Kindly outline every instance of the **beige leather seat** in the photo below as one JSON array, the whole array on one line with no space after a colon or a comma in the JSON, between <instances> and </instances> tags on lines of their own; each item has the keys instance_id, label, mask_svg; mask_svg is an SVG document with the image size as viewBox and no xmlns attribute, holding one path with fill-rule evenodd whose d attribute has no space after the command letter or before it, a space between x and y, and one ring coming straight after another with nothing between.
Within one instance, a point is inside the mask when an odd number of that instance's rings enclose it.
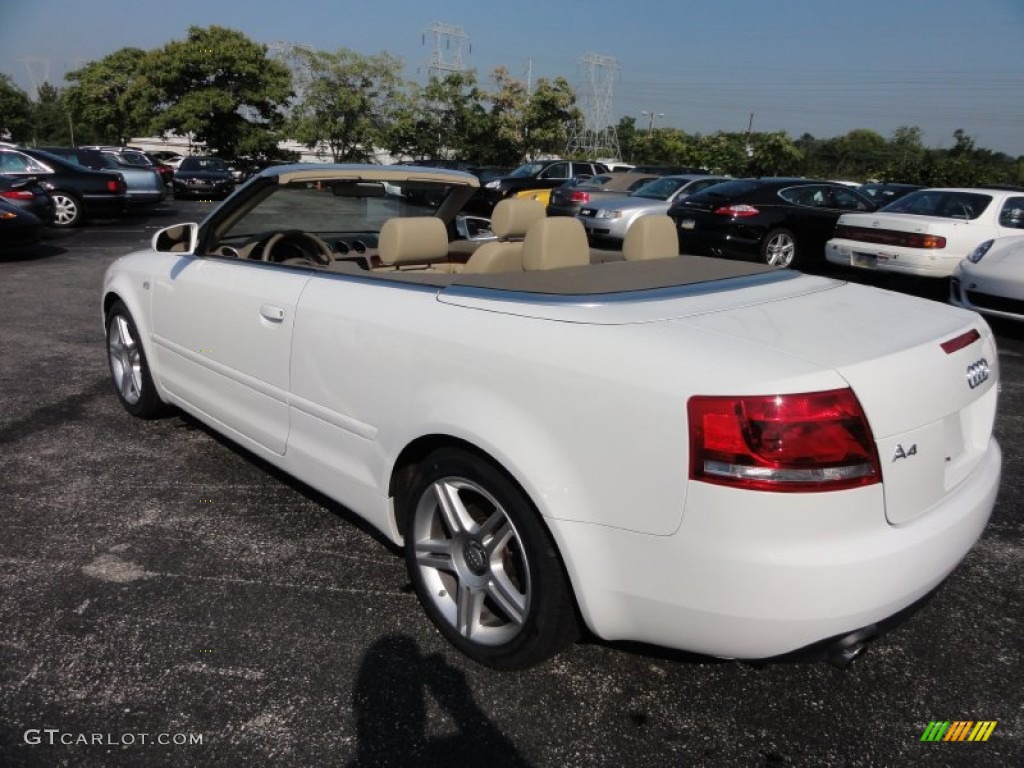
<instances>
[{"instance_id":1,"label":"beige leather seat","mask_svg":"<svg viewBox=\"0 0 1024 768\"><path fill-rule=\"evenodd\" d=\"M539 220L530 227L523 243L522 259L524 271L544 270L586 265L590 264L590 251L585 231L580 221L571 217L552 217Z\"/></svg>"},{"instance_id":2,"label":"beige leather seat","mask_svg":"<svg viewBox=\"0 0 1024 768\"><path fill-rule=\"evenodd\" d=\"M497 203L492 214L491 229L500 239L480 246L471 256L461 271L475 274L523 271L522 257L523 239L532 224L546 217L544 206L536 200L517 198L508 198Z\"/></svg>"},{"instance_id":3,"label":"beige leather seat","mask_svg":"<svg viewBox=\"0 0 1024 768\"><path fill-rule=\"evenodd\" d=\"M624 259L628 261L669 258L679 256L680 249L678 235L674 221L667 215L645 215L634 221L627 231L622 249Z\"/></svg>"},{"instance_id":4,"label":"beige leather seat","mask_svg":"<svg viewBox=\"0 0 1024 768\"><path fill-rule=\"evenodd\" d=\"M448 237L446 227L441 219L431 216L419 217L391 218L385 222L381 229L378 241L378 252L382 265L381 269L428 269L432 263L446 261L448 256Z\"/></svg>"}]
</instances>

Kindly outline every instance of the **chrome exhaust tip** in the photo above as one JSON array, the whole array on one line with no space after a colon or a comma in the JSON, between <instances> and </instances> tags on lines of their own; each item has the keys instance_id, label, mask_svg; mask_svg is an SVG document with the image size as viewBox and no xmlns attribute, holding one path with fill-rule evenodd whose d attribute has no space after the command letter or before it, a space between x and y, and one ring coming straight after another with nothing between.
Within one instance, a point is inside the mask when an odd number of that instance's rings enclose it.
<instances>
[{"instance_id":1,"label":"chrome exhaust tip","mask_svg":"<svg viewBox=\"0 0 1024 768\"><path fill-rule=\"evenodd\" d=\"M867 642L878 633L875 625L861 629L844 636L834 641L826 651L826 661L833 666L840 669L848 669L857 659L862 656L867 647Z\"/></svg>"}]
</instances>

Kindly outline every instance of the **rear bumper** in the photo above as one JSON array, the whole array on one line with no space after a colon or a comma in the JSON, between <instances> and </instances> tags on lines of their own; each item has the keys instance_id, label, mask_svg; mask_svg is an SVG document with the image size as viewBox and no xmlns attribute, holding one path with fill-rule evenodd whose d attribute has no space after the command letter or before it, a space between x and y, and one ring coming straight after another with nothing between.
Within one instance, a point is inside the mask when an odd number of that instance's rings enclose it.
<instances>
[{"instance_id":1,"label":"rear bumper","mask_svg":"<svg viewBox=\"0 0 1024 768\"><path fill-rule=\"evenodd\" d=\"M216 197L226 197L233 191L234 186L230 184L210 185L199 186L175 183L173 187L173 193L176 198L191 198L206 199Z\"/></svg>"},{"instance_id":2,"label":"rear bumper","mask_svg":"<svg viewBox=\"0 0 1024 768\"><path fill-rule=\"evenodd\" d=\"M140 191L133 192L129 191L127 200L129 205L133 206L142 205L153 205L162 202L166 197L166 192L162 187L160 190Z\"/></svg>"},{"instance_id":3,"label":"rear bumper","mask_svg":"<svg viewBox=\"0 0 1024 768\"><path fill-rule=\"evenodd\" d=\"M587 235L593 238L620 241L624 240L626 232L632 220L624 217L619 219L601 219L590 217L577 216L583 225Z\"/></svg>"},{"instance_id":4,"label":"rear bumper","mask_svg":"<svg viewBox=\"0 0 1024 768\"><path fill-rule=\"evenodd\" d=\"M873 271L897 273L922 277L945 278L950 276L965 254L948 254L931 251L901 247L880 246L876 244L832 238L825 246L825 255L829 262L848 267Z\"/></svg>"},{"instance_id":5,"label":"rear bumper","mask_svg":"<svg viewBox=\"0 0 1024 768\"><path fill-rule=\"evenodd\" d=\"M928 512L901 526L886 523L882 486L819 495L754 493L691 482L680 529L673 536L657 537L594 525L548 521L565 557L583 615L592 632L605 639L638 642L726 658L761 659L780 656L890 619L934 590L955 568L979 538L995 504L1000 479L1001 452L994 439L974 472Z\"/></svg>"}]
</instances>

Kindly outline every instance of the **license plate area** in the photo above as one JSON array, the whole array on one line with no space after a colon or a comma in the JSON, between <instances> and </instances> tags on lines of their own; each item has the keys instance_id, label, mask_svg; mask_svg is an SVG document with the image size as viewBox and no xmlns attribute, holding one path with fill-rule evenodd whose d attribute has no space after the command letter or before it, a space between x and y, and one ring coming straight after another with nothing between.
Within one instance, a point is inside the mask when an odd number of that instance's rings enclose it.
<instances>
[{"instance_id":1,"label":"license plate area","mask_svg":"<svg viewBox=\"0 0 1024 768\"><path fill-rule=\"evenodd\" d=\"M856 267L871 268L877 268L878 258L877 254L872 254L855 251L851 253L851 265Z\"/></svg>"},{"instance_id":2,"label":"license plate area","mask_svg":"<svg viewBox=\"0 0 1024 768\"><path fill-rule=\"evenodd\" d=\"M680 228L686 230L693 230L696 225L696 221L693 219L687 218L680 221Z\"/></svg>"}]
</instances>

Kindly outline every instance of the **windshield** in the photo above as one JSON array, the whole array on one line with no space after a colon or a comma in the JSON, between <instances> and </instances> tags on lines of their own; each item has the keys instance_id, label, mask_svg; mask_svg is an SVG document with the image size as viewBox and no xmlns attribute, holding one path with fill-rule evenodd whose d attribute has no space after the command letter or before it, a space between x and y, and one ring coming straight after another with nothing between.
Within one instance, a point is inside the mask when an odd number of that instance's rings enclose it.
<instances>
[{"instance_id":1,"label":"windshield","mask_svg":"<svg viewBox=\"0 0 1024 768\"><path fill-rule=\"evenodd\" d=\"M887 204L882 210L888 212L969 220L976 219L988 206L993 198L989 195L979 193L943 190L919 190Z\"/></svg>"},{"instance_id":2,"label":"windshield","mask_svg":"<svg viewBox=\"0 0 1024 768\"><path fill-rule=\"evenodd\" d=\"M149 166L150 164L144 156L140 154L131 152L123 152L118 154L120 163L127 165L133 165L143 167Z\"/></svg>"},{"instance_id":3,"label":"windshield","mask_svg":"<svg viewBox=\"0 0 1024 768\"><path fill-rule=\"evenodd\" d=\"M204 157L188 157L183 160L179 167L179 170L186 171L212 171L227 172L227 167L223 160L218 158Z\"/></svg>"},{"instance_id":4,"label":"windshield","mask_svg":"<svg viewBox=\"0 0 1024 768\"><path fill-rule=\"evenodd\" d=\"M271 187L261 200L223 232L221 242L229 241L233 244L270 232L296 229L322 236L362 233L375 236L386 220L397 217L430 216L454 188L450 185L437 182L401 180L396 182L336 180L323 183L306 181Z\"/></svg>"},{"instance_id":5,"label":"windshield","mask_svg":"<svg viewBox=\"0 0 1024 768\"><path fill-rule=\"evenodd\" d=\"M509 175L512 177L531 177L537 175L544 168L544 164L540 163L528 163L520 166L514 170Z\"/></svg>"},{"instance_id":6,"label":"windshield","mask_svg":"<svg viewBox=\"0 0 1024 768\"><path fill-rule=\"evenodd\" d=\"M663 177L647 183L643 185L633 192L631 196L654 199L663 201L667 200L677 191L683 186L687 184L690 180L670 177Z\"/></svg>"}]
</instances>

